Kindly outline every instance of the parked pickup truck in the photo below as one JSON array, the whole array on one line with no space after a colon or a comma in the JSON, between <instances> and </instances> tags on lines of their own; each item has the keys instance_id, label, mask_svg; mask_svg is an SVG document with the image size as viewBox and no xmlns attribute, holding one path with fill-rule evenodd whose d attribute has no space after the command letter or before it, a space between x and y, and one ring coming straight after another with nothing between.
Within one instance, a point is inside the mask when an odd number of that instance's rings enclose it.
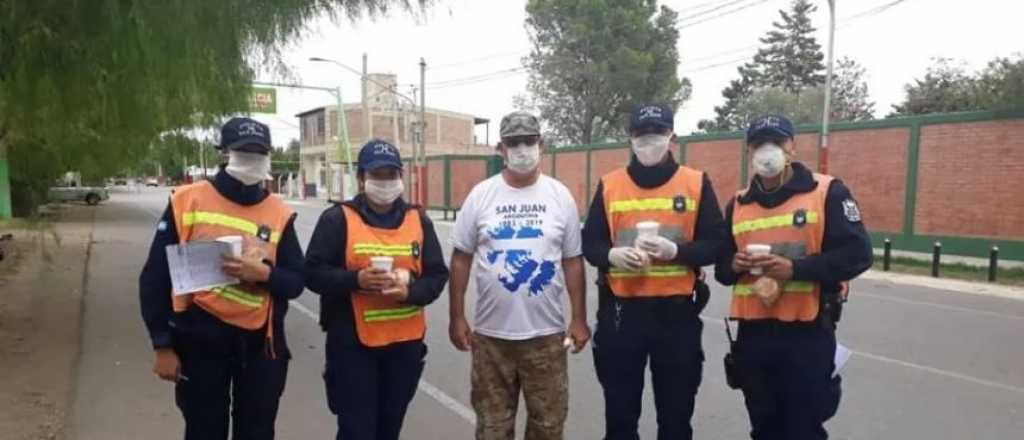
<instances>
[{"instance_id":1,"label":"parked pickup truck","mask_svg":"<svg viewBox=\"0 0 1024 440\"><path fill-rule=\"evenodd\" d=\"M54 202L83 201L90 205L95 205L102 201L109 199L109 194L107 189L103 187L64 186L52 187L49 189L48 196L49 201Z\"/></svg>"}]
</instances>

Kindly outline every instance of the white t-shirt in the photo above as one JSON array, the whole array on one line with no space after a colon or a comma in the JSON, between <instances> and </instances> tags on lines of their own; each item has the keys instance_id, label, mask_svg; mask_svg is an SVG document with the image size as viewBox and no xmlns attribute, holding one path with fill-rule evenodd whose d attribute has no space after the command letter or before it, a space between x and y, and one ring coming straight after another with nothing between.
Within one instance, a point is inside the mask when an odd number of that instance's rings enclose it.
<instances>
[{"instance_id":1,"label":"white t-shirt","mask_svg":"<svg viewBox=\"0 0 1024 440\"><path fill-rule=\"evenodd\" d=\"M575 202L570 192L561 182L542 174L534 185L523 188L509 186L500 173L476 185L463 203L452 233L452 243L455 249L473 255L477 293L474 330L486 336L510 340L523 340L565 331L566 322L562 298L565 287L561 260L581 255L580 223Z\"/></svg>"}]
</instances>

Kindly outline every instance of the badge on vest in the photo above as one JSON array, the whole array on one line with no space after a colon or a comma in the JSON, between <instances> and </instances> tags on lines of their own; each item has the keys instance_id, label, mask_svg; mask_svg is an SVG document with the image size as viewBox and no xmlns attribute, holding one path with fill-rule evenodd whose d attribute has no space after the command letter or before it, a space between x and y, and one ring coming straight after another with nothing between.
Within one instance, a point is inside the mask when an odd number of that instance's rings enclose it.
<instances>
[{"instance_id":1,"label":"badge on vest","mask_svg":"<svg viewBox=\"0 0 1024 440\"><path fill-rule=\"evenodd\" d=\"M848 198L842 202L843 207L845 216L849 222L861 222L861 213L858 206L854 200Z\"/></svg>"},{"instance_id":2,"label":"badge on vest","mask_svg":"<svg viewBox=\"0 0 1024 440\"><path fill-rule=\"evenodd\" d=\"M420 247L420 243L418 241L414 241L411 245L411 249L412 257L415 258L419 258L421 253Z\"/></svg>"},{"instance_id":3,"label":"badge on vest","mask_svg":"<svg viewBox=\"0 0 1024 440\"><path fill-rule=\"evenodd\" d=\"M805 226L807 222L807 213L805 209L800 209L793 213L793 225L798 228Z\"/></svg>"},{"instance_id":4,"label":"badge on vest","mask_svg":"<svg viewBox=\"0 0 1024 440\"><path fill-rule=\"evenodd\" d=\"M686 211L686 198L681 195L676 195L673 200L673 211L681 213Z\"/></svg>"},{"instance_id":5,"label":"badge on vest","mask_svg":"<svg viewBox=\"0 0 1024 440\"><path fill-rule=\"evenodd\" d=\"M261 240L268 243L271 239L271 228L266 225L260 225L257 231L257 237Z\"/></svg>"}]
</instances>

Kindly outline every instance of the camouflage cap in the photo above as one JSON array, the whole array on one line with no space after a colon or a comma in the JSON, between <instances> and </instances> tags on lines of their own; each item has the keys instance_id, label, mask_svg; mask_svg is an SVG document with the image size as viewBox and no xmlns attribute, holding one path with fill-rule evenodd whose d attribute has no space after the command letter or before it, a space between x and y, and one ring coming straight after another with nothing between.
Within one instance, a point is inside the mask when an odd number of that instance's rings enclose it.
<instances>
[{"instance_id":1,"label":"camouflage cap","mask_svg":"<svg viewBox=\"0 0 1024 440\"><path fill-rule=\"evenodd\" d=\"M503 138L515 136L540 136L540 127L538 119L532 114L525 112L513 112L503 117L500 124L500 137Z\"/></svg>"}]
</instances>

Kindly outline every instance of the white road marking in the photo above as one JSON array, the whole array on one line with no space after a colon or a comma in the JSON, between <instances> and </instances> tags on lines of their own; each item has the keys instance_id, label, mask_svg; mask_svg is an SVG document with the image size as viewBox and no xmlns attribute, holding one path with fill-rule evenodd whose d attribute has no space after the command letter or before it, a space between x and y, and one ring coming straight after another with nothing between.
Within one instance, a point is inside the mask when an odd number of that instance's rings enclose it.
<instances>
[{"instance_id":1,"label":"white road marking","mask_svg":"<svg viewBox=\"0 0 1024 440\"><path fill-rule=\"evenodd\" d=\"M440 389L426 381L421 379L418 385L418 389L426 394L467 422L472 425L476 426L476 416L474 411ZM318 322L319 318L318 314L300 303L296 300L291 300L290 306L314 321Z\"/></svg>"},{"instance_id":2,"label":"white road marking","mask_svg":"<svg viewBox=\"0 0 1024 440\"><path fill-rule=\"evenodd\" d=\"M853 350L855 356L905 367L960 380L976 384L1013 392L1024 394L1024 388L978 378L950 371L891 358L884 356L862 351ZM701 315L702 320L724 326L725 322L720 318L713 317L705 315Z\"/></svg>"},{"instance_id":3,"label":"white road marking","mask_svg":"<svg viewBox=\"0 0 1024 440\"><path fill-rule=\"evenodd\" d=\"M1024 320L1024 316L1011 315L988 311L957 306L947 305L929 302L919 301L900 298L889 295L882 295L874 294L858 291L850 295L855 297L860 296L901 303L911 305L921 305L946 310L964 312L1015 320Z\"/></svg>"}]
</instances>

